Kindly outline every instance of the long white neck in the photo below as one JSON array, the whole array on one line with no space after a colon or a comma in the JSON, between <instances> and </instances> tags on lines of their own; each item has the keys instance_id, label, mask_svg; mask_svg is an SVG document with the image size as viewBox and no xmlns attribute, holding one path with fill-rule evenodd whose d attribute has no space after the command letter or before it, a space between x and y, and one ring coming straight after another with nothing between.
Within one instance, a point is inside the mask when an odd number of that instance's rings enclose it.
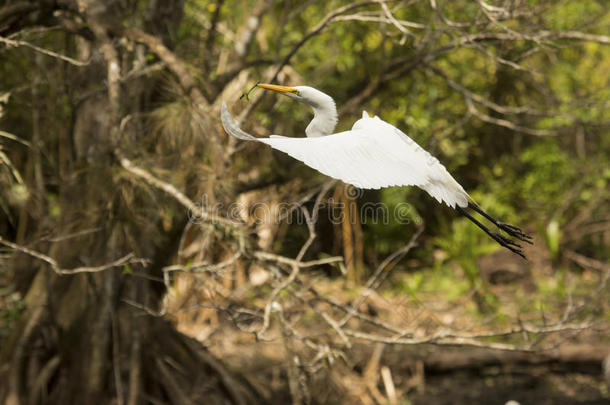
<instances>
[{"instance_id":1,"label":"long white neck","mask_svg":"<svg viewBox=\"0 0 610 405\"><path fill-rule=\"evenodd\" d=\"M305 132L307 137L318 137L332 134L338 121L336 107L334 101L331 97L319 92L327 97L319 98L313 103L308 103L314 111L314 117L307 127Z\"/></svg>"}]
</instances>

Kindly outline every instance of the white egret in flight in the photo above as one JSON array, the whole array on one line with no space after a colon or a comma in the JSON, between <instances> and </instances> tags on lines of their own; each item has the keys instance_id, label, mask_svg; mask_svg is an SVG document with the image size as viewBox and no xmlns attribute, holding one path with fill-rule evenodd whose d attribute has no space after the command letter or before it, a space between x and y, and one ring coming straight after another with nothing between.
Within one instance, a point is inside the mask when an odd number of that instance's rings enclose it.
<instances>
[{"instance_id":1,"label":"white egret in flight","mask_svg":"<svg viewBox=\"0 0 610 405\"><path fill-rule=\"evenodd\" d=\"M230 115L224 102L222 103L221 118L224 129L231 135L244 140L261 142L283 152L328 176L363 189L375 189L392 186L419 186L438 201L442 202L455 209L475 224L502 246L525 258L518 242L485 226L466 211L467 206L489 220L498 228L514 238L531 244L531 237L516 227L499 221L481 209L439 161L400 130L377 117L371 117L365 112L349 131L332 134L337 122L337 112L334 100L323 92L308 86L291 87L268 84L257 84L261 88L274 91L308 105L313 109L314 117L305 130L307 137L297 138L273 135L267 138L257 138L241 130Z\"/></svg>"}]
</instances>

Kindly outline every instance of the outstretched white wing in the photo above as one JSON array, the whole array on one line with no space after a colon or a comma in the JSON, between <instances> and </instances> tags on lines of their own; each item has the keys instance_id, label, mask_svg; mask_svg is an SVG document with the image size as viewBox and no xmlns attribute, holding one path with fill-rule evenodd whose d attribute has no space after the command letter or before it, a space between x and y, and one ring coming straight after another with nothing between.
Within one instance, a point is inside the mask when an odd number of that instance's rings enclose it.
<instances>
[{"instance_id":1,"label":"outstretched white wing","mask_svg":"<svg viewBox=\"0 0 610 405\"><path fill-rule=\"evenodd\" d=\"M416 185L425 190L440 202L444 202L451 207L468 205L468 195L463 189L451 176L440 162L420 147L409 137L391 125L377 118L364 117L355 124L352 130L326 136L311 138L293 138L273 135L268 138L256 138L242 131L233 120L223 101L221 115L223 126L228 133L240 139L262 142L295 158L324 174L361 188L376 189L383 187Z\"/></svg>"}]
</instances>

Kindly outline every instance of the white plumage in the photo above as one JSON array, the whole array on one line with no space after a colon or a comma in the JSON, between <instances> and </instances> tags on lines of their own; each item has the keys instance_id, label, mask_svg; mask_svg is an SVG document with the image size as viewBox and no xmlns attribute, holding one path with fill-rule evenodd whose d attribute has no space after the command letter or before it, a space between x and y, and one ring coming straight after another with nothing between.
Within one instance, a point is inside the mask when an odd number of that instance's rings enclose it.
<instances>
[{"instance_id":1,"label":"white plumage","mask_svg":"<svg viewBox=\"0 0 610 405\"><path fill-rule=\"evenodd\" d=\"M417 186L425 190L436 199L452 207L458 206L467 207L469 196L447 171L441 163L405 134L390 124L376 117L370 118L365 111L362 118L356 122L351 130L325 136L300 138L295 138L273 135L268 138L248 138L268 145L287 154L326 175L363 189L375 189L392 186ZM223 103L222 119L225 129L230 133L236 126Z\"/></svg>"},{"instance_id":2,"label":"white plumage","mask_svg":"<svg viewBox=\"0 0 610 405\"><path fill-rule=\"evenodd\" d=\"M491 221L501 229L520 240L530 243L531 238L516 227L498 221L490 216L477 206L458 182L454 179L440 162L399 129L377 117L371 117L364 111L362 118L355 122L351 130L332 134L337 122L337 114L335 104L332 98L316 89L305 86L292 87L264 84L258 84L259 87L278 92L310 106L314 112L314 117L306 129L307 137L299 138L272 135L267 138L257 138L242 131L232 118L224 102L221 108L221 121L226 131L237 138L264 143L287 154L326 175L363 189L375 189L392 186L418 186L427 192L438 201L456 209L476 224L501 245L522 256L520 246L510 239L491 231L467 213L463 208L470 207Z\"/></svg>"}]
</instances>

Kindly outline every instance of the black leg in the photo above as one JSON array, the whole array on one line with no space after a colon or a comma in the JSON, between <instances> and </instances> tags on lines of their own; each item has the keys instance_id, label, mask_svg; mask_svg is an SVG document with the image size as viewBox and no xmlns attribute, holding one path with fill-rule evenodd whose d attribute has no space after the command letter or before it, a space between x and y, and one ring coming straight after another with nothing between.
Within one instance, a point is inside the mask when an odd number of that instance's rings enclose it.
<instances>
[{"instance_id":1,"label":"black leg","mask_svg":"<svg viewBox=\"0 0 610 405\"><path fill-rule=\"evenodd\" d=\"M463 215L476 225L497 242L502 246L517 254L523 258L526 259L521 249L520 245L511 239L506 237L499 233L492 231L472 216L466 211L462 208L458 206L456 208L459 213Z\"/></svg>"},{"instance_id":2,"label":"black leg","mask_svg":"<svg viewBox=\"0 0 610 405\"><path fill-rule=\"evenodd\" d=\"M486 218L493 223L499 228L511 236L529 244L533 244L531 236L525 233L519 228L515 226L501 222L496 219L492 217L474 203L469 202L468 207L472 209Z\"/></svg>"}]
</instances>

